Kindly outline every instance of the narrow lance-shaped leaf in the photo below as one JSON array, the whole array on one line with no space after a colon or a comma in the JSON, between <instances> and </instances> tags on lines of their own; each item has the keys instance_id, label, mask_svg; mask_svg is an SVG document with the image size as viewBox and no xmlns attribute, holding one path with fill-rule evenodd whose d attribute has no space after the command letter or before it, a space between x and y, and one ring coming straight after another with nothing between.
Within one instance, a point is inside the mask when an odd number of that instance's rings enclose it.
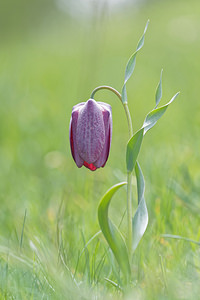
<instances>
[{"instance_id":1,"label":"narrow lance-shaped leaf","mask_svg":"<svg viewBox=\"0 0 200 300\"><path fill-rule=\"evenodd\" d=\"M136 50L129 59L129 60L126 67L125 73L125 77L124 84L126 84L126 83L131 76L134 70L136 61L136 56L138 51L142 48L144 44L144 40L145 34L147 30L149 22L149 20L148 20L145 27L144 32L138 43Z\"/></svg>"},{"instance_id":2,"label":"narrow lance-shaped leaf","mask_svg":"<svg viewBox=\"0 0 200 300\"><path fill-rule=\"evenodd\" d=\"M179 93L180 92L176 93L168 103L164 105L159 108L156 108L149 113L148 114L146 117L142 128L144 128L144 133L145 135L147 131L153 127L162 116L164 114L168 107L175 99L179 94Z\"/></svg>"},{"instance_id":3,"label":"narrow lance-shaped leaf","mask_svg":"<svg viewBox=\"0 0 200 300\"><path fill-rule=\"evenodd\" d=\"M136 56L139 50L143 47L144 43L145 34L148 27L149 21L150 20L148 20L145 27L144 32L138 43L136 50L131 56L128 61L125 72L125 76L124 83L122 90L122 101L123 103L127 103L126 82L127 84L127 82L131 76L134 70L136 62Z\"/></svg>"},{"instance_id":4,"label":"narrow lance-shaped leaf","mask_svg":"<svg viewBox=\"0 0 200 300\"><path fill-rule=\"evenodd\" d=\"M113 186L112 188L108 190L101 200L98 209L98 218L101 230L109 245L120 267L120 268L125 276L127 282L129 280L130 272L130 265L127 248L123 237L118 229L112 222L109 218L108 215L108 210L112 197L117 190L124 185L128 183L124 182Z\"/></svg>"},{"instance_id":5,"label":"narrow lance-shaped leaf","mask_svg":"<svg viewBox=\"0 0 200 300\"><path fill-rule=\"evenodd\" d=\"M168 103L163 106L159 107L161 108L156 108L149 113L147 115L144 121L142 128L134 134L128 142L126 152L126 161L127 171L128 171L132 172L135 166L136 161L140 150L144 135L146 134L146 132L152 128L162 116L164 114L168 107L175 99L178 96L179 92L177 92Z\"/></svg>"},{"instance_id":6,"label":"narrow lance-shaped leaf","mask_svg":"<svg viewBox=\"0 0 200 300\"><path fill-rule=\"evenodd\" d=\"M148 213L144 196L145 184L144 178L139 164L136 160L139 153L139 151L134 149L136 148L140 149L143 138L147 131L153 127L162 116L165 112L168 107L175 99L179 93L176 93L172 98L167 104L159 108L156 108L147 115L144 122L143 127L142 126L143 131L139 130L132 138L130 141L133 140L137 141L136 144L139 143L140 147L130 147L129 142L127 146L127 151L132 151L132 153L129 153L129 158L133 157L133 162L135 166L135 171L137 182L138 203L138 207L132 221L132 247L133 251L136 249L147 227L148 221ZM142 132L143 136L139 138L138 132Z\"/></svg>"},{"instance_id":7,"label":"narrow lance-shaped leaf","mask_svg":"<svg viewBox=\"0 0 200 300\"><path fill-rule=\"evenodd\" d=\"M146 204L144 196L145 187L145 183L141 168L140 167L138 162L137 161L135 167L135 171L137 182L138 204L138 206L135 214L132 221L132 247L133 251L136 249L147 227L148 221L148 213Z\"/></svg>"},{"instance_id":8,"label":"narrow lance-shaped leaf","mask_svg":"<svg viewBox=\"0 0 200 300\"><path fill-rule=\"evenodd\" d=\"M127 171L132 172L135 166L136 161L140 150L143 138L144 129L142 128L137 132L136 132L128 142L127 147L126 153L126 157Z\"/></svg>"},{"instance_id":9,"label":"narrow lance-shaped leaf","mask_svg":"<svg viewBox=\"0 0 200 300\"><path fill-rule=\"evenodd\" d=\"M162 97L162 74L163 70L161 70L160 80L156 90L156 93L155 97L156 105L155 107L156 109Z\"/></svg>"}]
</instances>

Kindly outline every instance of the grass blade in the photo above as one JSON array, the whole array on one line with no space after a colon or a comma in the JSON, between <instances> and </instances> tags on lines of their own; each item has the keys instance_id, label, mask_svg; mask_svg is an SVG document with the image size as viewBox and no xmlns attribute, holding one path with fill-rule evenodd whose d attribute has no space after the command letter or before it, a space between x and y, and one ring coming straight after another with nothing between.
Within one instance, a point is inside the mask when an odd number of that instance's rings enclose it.
<instances>
[{"instance_id":1,"label":"grass blade","mask_svg":"<svg viewBox=\"0 0 200 300\"><path fill-rule=\"evenodd\" d=\"M25 212L24 216L22 229L21 233L20 244L20 251L22 248L23 239L24 233L24 229L25 225L26 217L27 212L25 208Z\"/></svg>"},{"instance_id":2,"label":"grass blade","mask_svg":"<svg viewBox=\"0 0 200 300\"><path fill-rule=\"evenodd\" d=\"M161 236L165 238L170 238L175 239L182 240L193 243L199 246L200 246L200 242L198 242L189 238L183 237L178 235L166 234L162 234Z\"/></svg>"}]
</instances>

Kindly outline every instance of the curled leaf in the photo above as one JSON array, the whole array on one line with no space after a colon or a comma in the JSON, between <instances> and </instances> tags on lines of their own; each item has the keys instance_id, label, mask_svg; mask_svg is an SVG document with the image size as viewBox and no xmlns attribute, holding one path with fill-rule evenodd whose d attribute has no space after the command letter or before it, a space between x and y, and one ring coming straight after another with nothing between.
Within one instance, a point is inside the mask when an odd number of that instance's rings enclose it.
<instances>
[{"instance_id":1,"label":"curled leaf","mask_svg":"<svg viewBox=\"0 0 200 300\"><path fill-rule=\"evenodd\" d=\"M112 222L109 218L108 215L108 209L112 198L115 193L118 189L128 183L122 182L110 188L101 199L98 209L98 216L99 224L103 234L109 245L126 279L126 281L128 281L130 276L131 271L130 270L130 265L127 248L123 237L119 230Z\"/></svg>"},{"instance_id":2,"label":"curled leaf","mask_svg":"<svg viewBox=\"0 0 200 300\"><path fill-rule=\"evenodd\" d=\"M138 43L136 50L131 56L128 61L125 72L125 76L124 83L122 90L122 101L123 103L127 103L126 82L127 84L127 82L131 76L134 70L136 62L136 57L139 50L143 47L144 43L145 34L147 30L149 22L149 20L148 20L145 27L144 32Z\"/></svg>"},{"instance_id":3,"label":"curled leaf","mask_svg":"<svg viewBox=\"0 0 200 300\"><path fill-rule=\"evenodd\" d=\"M164 114L168 107L175 99L179 94L179 93L180 92L176 93L168 103L158 108L156 108L147 114L147 115L143 124L144 132L145 135L147 131L153 127L162 116Z\"/></svg>"},{"instance_id":4,"label":"curled leaf","mask_svg":"<svg viewBox=\"0 0 200 300\"><path fill-rule=\"evenodd\" d=\"M128 142L127 147L126 153L126 157L127 171L132 172L135 166L136 161L140 150L143 138L144 130L144 128L141 128L140 130L136 132Z\"/></svg>"},{"instance_id":5,"label":"curled leaf","mask_svg":"<svg viewBox=\"0 0 200 300\"><path fill-rule=\"evenodd\" d=\"M132 172L135 166L137 159L141 146L143 139L144 136L147 132L149 130L153 127L162 116L164 114L168 107L175 99L179 94L179 92L177 92L168 103L158 108L153 109L152 111L148 113L144 121L142 128L135 133L128 142L127 144L126 155L126 161L127 171Z\"/></svg>"},{"instance_id":6,"label":"curled leaf","mask_svg":"<svg viewBox=\"0 0 200 300\"><path fill-rule=\"evenodd\" d=\"M156 109L162 97L162 74L163 70L161 70L160 80L156 90L156 97L155 95L156 107L155 107Z\"/></svg>"},{"instance_id":7,"label":"curled leaf","mask_svg":"<svg viewBox=\"0 0 200 300\"><path fill-rule=\"evenodd\" d=\"M133 251L136 249L147 227L148 223L148 213L146 204L144 196L145 187L145 183L141 168L140 167L138 161L135 166L135 171L137 182L138 203L138 206L135 214L132 221L132 247Z\"/></svg>"}]
</instances>

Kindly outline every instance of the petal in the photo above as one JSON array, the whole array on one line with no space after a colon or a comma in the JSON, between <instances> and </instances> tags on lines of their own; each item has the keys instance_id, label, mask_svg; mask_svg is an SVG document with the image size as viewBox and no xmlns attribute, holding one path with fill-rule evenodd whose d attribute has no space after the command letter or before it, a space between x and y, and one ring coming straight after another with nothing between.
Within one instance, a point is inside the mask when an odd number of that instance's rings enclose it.
<instances>
[{"instance_id":1,"label":"petal","mask_svg":"<svg viewBox=\"0 0 200 300\"><path fill-rule=\"evenodd\" d=\"M105 164L108 158L110 149L112 134L112 115L110 111L106 110L107 111L103 111L103 117L105 129L105 142L104 147L99 158L98 159L94 164L97 168L104 167ZM111 106L110 109L111 111Z\"/></svg>"},{"instance_id":2,"label":"petal","mask_svg":"<svg viewBox=\"0 0 200 300\"><path fill-rule=\"evenodd\" d=\"M97 168L92 164L88 164L88 163L84 161L84 166L92 171L95 171Z\"/></svg>"},{"instance_id":3,"label":"petal","mask_svg":"<svg viewBox=\"0 0 200 300\"><path fill-rule=\"evenodd\" d=\"M77 123L76 140L77 145L79 154L83 160L89 164L94 163L99 157L104 147L105 141L105 132L102 108L95 100L89 99L85 104L79 111L79 115Z\"/></svg>"},{"instance_id":4,"label":"petal","mask_svg":"<svg viewBox=\"0 0 200 300\"><path fill-rule=\"evenodd\" d=\"M77 123L79 112L74 110L72 113L71 119L70 122L70 144L72 156L76 164L79 168L83 166L84 161L80 156L78 152L78 149L76 143L76 139Z\"/></svg>"},{"instance_id":5,"label":"petal","mask_svg":"<svg viewBox=\"0 0 200 300\"><path fill-rule=\"evenodd\" d=\"M108 110L112 115L112 110L111 106L107 103L101 102L97 102L97 104L99 104L104 110Z\"/></svg>"},{"instance_id":6,"label":"petal","mask_svg":"<svg viewBox=\"0 0 200 300\"><path fill-rule=\"evenodd\" d=\"M79 103L74 106L73 105L72 112L75 111L79 111L82 106L85 105L85 102L80 102L82 103Z\"/></svg>"}]
</instances>

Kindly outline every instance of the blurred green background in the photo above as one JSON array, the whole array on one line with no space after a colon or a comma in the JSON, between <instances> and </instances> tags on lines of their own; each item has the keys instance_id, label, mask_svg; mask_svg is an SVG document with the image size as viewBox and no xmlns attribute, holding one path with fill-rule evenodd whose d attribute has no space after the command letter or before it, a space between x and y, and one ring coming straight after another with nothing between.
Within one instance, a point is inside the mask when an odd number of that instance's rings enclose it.
<instances>
[{"instance_id":1,"label":"blurred green background","mask_svg":"<svg viewBox=\"0 0 200 300\"><path fill-rule=\"evenodd\" d=\"M144 47L138 55L134 74L127 85L129 104L135 130L139 129L147 113L154 107L155 91L163 67L163 99L161 104L167 103L178 90L182 93L170 107L165 115L145 138L139 159L146 181L146 200L150 216L147 231L135 255L135 285L131 293L140 299L199 299L199 247L183 241L165 239L160 236L165 233L180 235L198 241L200 237L199 219L200 169L200 104L199 97L200 59L200 2L196 0L101 1L39 0L0 1L0 294L3 299L47 299L52 298L63 299L63 295L68 295L66 299L79 299L84 293L71 286L58 256L61 250L68 269L75 271L78 257L84 245L83 235L86 241L99 230L97 215L98 201L110 186L126 178L125 154L128 131L124 111L116 97L106 91L99 92L94 99L112 104L113 116L113 135L110 156L105 168L92 172L85 168L78 169L71 156L68 137L69 124L72 107L76 104L87 100L95 87L103 84L110 85L121 91L127 60L135 50L139 38L142 34L147 20L150 19ZM89 279L89 285L84 290L86 299L90 299L91 287L99 287L96 297L120 297L103 279L109 275L108 260L104 265L97 281L89 272L84 261L78 265L77 280L83 283ZM125 191L121 190L112 203L111 216L118 224L126 204ZM105 244L102 239L100 245L92 244L86 261L99 260L105 248Z\"/></svg>"}]
</instances>

